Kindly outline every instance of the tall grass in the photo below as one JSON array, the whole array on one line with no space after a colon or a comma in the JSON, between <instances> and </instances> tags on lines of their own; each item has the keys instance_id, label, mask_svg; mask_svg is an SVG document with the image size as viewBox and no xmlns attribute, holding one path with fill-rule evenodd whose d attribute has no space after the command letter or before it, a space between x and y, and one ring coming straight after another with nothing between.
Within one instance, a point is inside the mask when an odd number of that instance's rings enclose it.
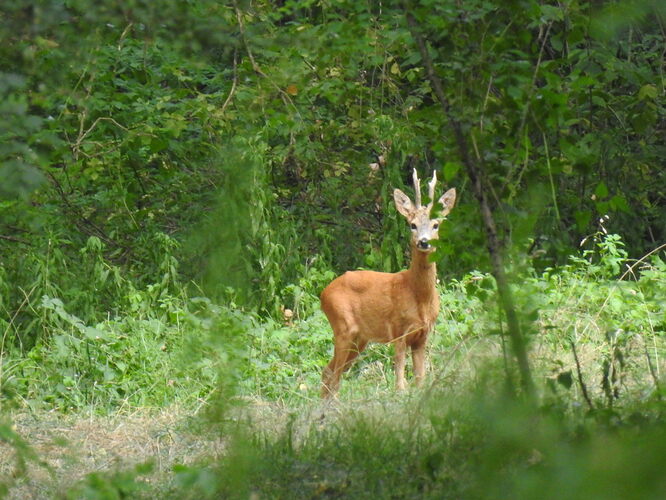
<instances>
[{"instance_id":1,"label":"tall grass","mask_svg":"<svg viewBox=\"0 0 666 500\"><path fill-rule=\"evenodd\" d=\"M339 497L352 498L550 498L655 498L663 495L664 391L666 264L657 254L638 262L627 259L618 238L599 238L595 247L562 269L522 272L513 286L522 306L521 321L529 334L530 358L540 396L536 407L521 400L511 383L515 374L504 345L503 320L496 303L493 277L477 272L441 286L442 313L431 339L429 381L423 389L394 393L390 346L371 346L344 377L339 401L324 405L317 400L320 372L332 353L331 329L318 308L317 291L331 275L313 270L290 289L295 314L272 318L214 303L208 298L137 289L129 313L89 323L72 314L58 298L45 296L29 305L41 315L44 334L26 357L3 343L1 380L3 405L76 412L87 408L102 413L176 404L196 412L206 407L207 429L227 443L225 456L176 467L165 485L138 487L136 495L188 498L248 497L295 498ZM138 468L119 475L99 474L73 486L72 495L100 487L130 491L152 473L150 468ZM24 446L7 423L2 425L3 440ZM13 334L11 322L5 331L5 339Z\"/></svg>"},{"instance_id":2,"label":"tall grass","mask_svg":"<svg viewBox=\"0 0 666 500\"><path fill-rule=\"evenodd\" d=\"M665 406L658 400L631 408L609 420L604 413L565 416L553 409L527 407L519 401L505 398L491 370L485 384L462 385L453 391L446 389L429 393L427 397L408 397L390 404L385 401L371 400L344 403L333 410L324 411L319 418L300 421L292 418L283 430L265 429L252 438L236 441L234 450L216 466L217 491L232 498L249 495L294 498L338 497L353 498L657 498L665 492L666 482L662 475L665 427L661 417ZM238 454L252 457L240 472L236 467ZM244 484L244 490L235 490L236 484Z\"/></svg>"},{"instance_id":3,"label":"tall grass","mask_svg":"<svg viewBox=\"0 0 666 500\"><path fill-rule=\"evenodd\" d=\"M339 402L327 407L312 403L294 390L300 376L275 380L287 405L280 418L255 416L251 427L241 432L227 456L212 466L211 490L229 497L320 498L662 498L666 491L663 473L666 430L663 383L666 280L664 262L660 257L629 262L617 237L599 238L596 248L561 269L523 275L514 286L523 306L521 318L530 334L531 362L537 376L539 403L535 406L515 397L512 368L505 354L501 317L494 301L494 284L490 276L474 273L442 289L443 314L432 339L430 384L423 390L394 395L388 349L380 346L363 357L347 376ZM277 331L298 338L319 321L316 315L309 322L283 328ZM262 352L269 355L280 343L266 343ZM309 352L325 361L327 352Z\"/></svg>"}]
</instances>

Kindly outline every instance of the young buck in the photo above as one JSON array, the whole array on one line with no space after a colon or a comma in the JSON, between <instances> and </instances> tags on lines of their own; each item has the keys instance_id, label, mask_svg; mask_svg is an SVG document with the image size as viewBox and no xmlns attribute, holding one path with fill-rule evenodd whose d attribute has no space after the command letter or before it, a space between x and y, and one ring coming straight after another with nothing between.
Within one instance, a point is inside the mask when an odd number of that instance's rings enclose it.
<instances>
[{"instance_id":1,"label":"young buck","mask_svg":"<svg viewBox=\"0 0 666 500\"><path fill-rule=\"evenodd\" d=\"M396 378L396 387L399 391L405 388L405 359L407 346L411 347L414 373L417 384L421 384L425 375L425 350L428 335L434 325L439 309L439 299L436 289L436 265L429 260L429 255L434 249L430 241L438 239L438 228L443 219L453 208L456 198L455 188L448 190L437 202L443 207L437 217L431 218L436 182L436 172L428 184L429 190L429 202L425 207L421 203L420 182L414 169L415 204L399 189L394 189L394 199L397 210L406 218L411 228L411 263L409 269L396 273L388 273L369 271L350 271L332 281L321 293L321 306L332 327L334 335L334 357L323 370L321 396L325 398L337 395L342 373L350 368L356 358L370 342L392 343L395 348L394 366Z\"/></svg>"}]
</instances>

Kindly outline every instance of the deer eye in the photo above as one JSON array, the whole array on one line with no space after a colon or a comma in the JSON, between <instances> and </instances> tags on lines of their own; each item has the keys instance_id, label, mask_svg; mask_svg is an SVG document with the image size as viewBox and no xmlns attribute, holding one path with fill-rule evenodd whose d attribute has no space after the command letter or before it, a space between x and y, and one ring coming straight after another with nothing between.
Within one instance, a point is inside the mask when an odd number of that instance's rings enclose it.
<instances>
[{"instance_id":1,"label":"deer eye","mask_svg":"<svg viewBox=\"0 0 666 500\"><path fill-rule=\"evenodd\" d=\"M439 223L435 222L433 225L433 229L436 229L434 230L438 229L439 225Z\"/></svg>"},{"instance_id":2,"label":"deer eye","mask_svg":"<svg viewBox=\"0 0 666 500\"><path fill-rule=\"evenodd\" d=\"M417 225L414 223L411 224L411 229L414 230L418 229L417 228Z\"/></svg>"}]
</instances>

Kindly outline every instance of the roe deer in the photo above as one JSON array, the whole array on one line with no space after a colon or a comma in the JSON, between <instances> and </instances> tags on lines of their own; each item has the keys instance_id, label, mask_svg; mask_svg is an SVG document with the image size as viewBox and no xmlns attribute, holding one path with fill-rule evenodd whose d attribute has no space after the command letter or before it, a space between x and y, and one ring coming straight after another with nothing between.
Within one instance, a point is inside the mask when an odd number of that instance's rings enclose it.
<instances>
[{"instance_id":1,"label":"roe deer","mask_svg":"<svg viewBox=\"0 0 666 500\"><path fill-rule=\"evenodd\" d=\"M455 187L449 190L437 201L443 208L438 217L431 219L436 181L436 172L428 184L429 190L429 204L421 206L420 182L414 168L413 177L415 192L415 204L399 189L394 189L394 199L397 210L406 218L411 228L411 263L409 269L396 273L387 273L361 270L349 271L335 279L324 289L320 296L321 306L332 327L334 336L334 356L328 365L323 369L321 395L323 399L337 395L342 373L350 368L356 358L370 342L392 343L395 347L394 365L397 390L405 389L405 358L407 345L412 349L413 368L417 385L421 384L425 375L425 348L428 335L434 325L439 309L439 298L436 288L436 265L429 260L429 255L434 249L430 241L438 239L438 228L443 219L453 208L456 198Z\"/></svg>"}]
</instances>

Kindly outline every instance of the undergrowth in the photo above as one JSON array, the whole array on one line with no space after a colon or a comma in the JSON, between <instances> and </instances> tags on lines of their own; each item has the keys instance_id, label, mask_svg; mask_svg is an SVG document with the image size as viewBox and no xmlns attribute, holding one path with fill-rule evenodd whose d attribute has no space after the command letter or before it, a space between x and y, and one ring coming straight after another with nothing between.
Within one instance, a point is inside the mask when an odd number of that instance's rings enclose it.
<instances>
[{"instance_id":1,"label":"undergrowth","mask_svg":"<svg viewBox=\"0 0 666 500\"><path fill-rule=\"evenodd\" d=\"M167 272L163 281L139 289L121 277L113 277L114 269L100 257L89 266L108 276L99 282L119 289L127 306L107 313L107 317L90 323L70 312L69 304L57 295L26 294L23 316L31 318L41 332L34 346L23 346L19 322L0 320L3 334L0 346L0 385L3 401L35 408L69 410L92 408L104 412L139 406L158 407L176 401L185 405L200 405L218 388L220 371L240 395L295 404L317 398L320 372L332 354L332 331L319 307L318 292L334 274L313 270L283 295L291 310L284 310L277 317L263 316L233 306L216 304L206 297L190 296ZM563 268L515 274L513 289L521 305L521 320L531 346L534 368L544 382L571 381L578 402L596 406L592 396L611 405L621 392L639 392L646 381L657 386L662 375L666 298L666 265L658 254L639 262L630 261L622 249L622 241L613 235L598 239L595 247ZM433 377L442 377L466 364L474 370L473 358L493 356L508 361L503 334L504 321L497 307L494 281L492 276L475 272L440 286L441 314L431 338L429 360ZM345 377L340 397L350 399L388 391L393 385L391 346L371 345ZM587 381L589 401L585 401L581 381ZM86 253L98 245L89 242Z\"/></svg>"},{"instance_id":2,"label":"undergrowth","mask_svg":"<svg viewBox=\"0 0 666 500\"><path fill-rule=\"evenodd\" d=\"M611 417L605 411L566 416L550 407L535 408L521 401L505 397L498 368L486 368L481 378L392 401L382 398L342 403L332 408L306 409L312 412L305 420L294 411L280 430L257 427L238 434L229 454L206 470L210 490L229 498L246 498L250 496L281 498L582 498L660 498L666 491L666 482L661 474L666 428L662 419L665 408L660 393L641 403L633 403Z\"/></svg>"},{"instance_id":3,"label":"undergrowth","mask_svg":"<svg viewBox=\"0 0 666 500\"><path fill-rule=\"evenodd\" d=\"M561 268L515 273L513 278L540 398L536 407L506 395L515 394L512 363L504 345L503 320L496 303L493 277L478 272L441 285L442 310L430 343L430 376L426 389L394 394L391 347L376 344L367 350L344 378L339 402L329 407L318 402L320 371L332 354L331 329L318 307L317 291L332 275L313 270L284 295L291 298L278 317L268 317L191 295L168 280L139 289L124 285L129 307L90 324L70 312L59 296L28 297L25 307L42 329L38 341L29 349L22 345L16 324L4 321L0 367L2 407L16 410L111 413L177 405L196 411L207 407L206 417L223 424L210 426L229 443L225 458L175 467L168 485L148 486L143 479L152 475L149 465L113 475L99 472L72 486L71 497L95 497L94 492L112 491L98 498L113 498L125 491L139 497L156 495L178 498L269 496L279 498L346 497L501 498L532 498L542 491L565 493L567 498L602 498L617 490L621 496L657 497L665 487L657 466L663 453L663 386L666 289L666 264L657 252L639 261L629 261L617 236L597 237L592 248ZM0 438L15 451L19 479L39 460L6 420L0 424Z\"/></svg>"}]
</instances>

